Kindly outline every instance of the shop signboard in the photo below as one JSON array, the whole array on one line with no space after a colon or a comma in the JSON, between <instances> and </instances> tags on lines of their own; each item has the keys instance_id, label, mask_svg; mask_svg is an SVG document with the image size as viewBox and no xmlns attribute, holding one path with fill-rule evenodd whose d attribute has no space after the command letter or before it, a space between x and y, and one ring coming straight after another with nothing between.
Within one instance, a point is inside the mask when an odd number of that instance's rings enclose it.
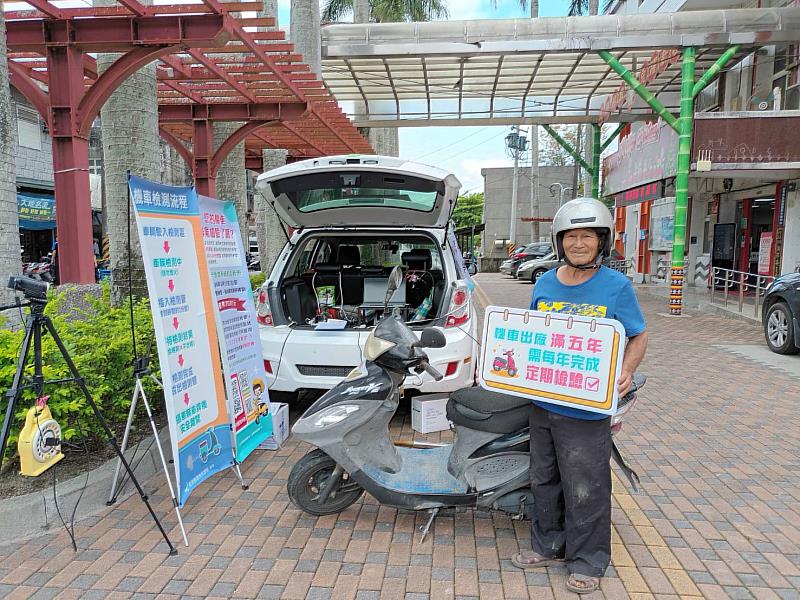
<instances>
[{"instance_id":1,"label":"shop signboard","mask_svg":"<svg viewBox=\"0 0 800 600\"><path fill-rule=\"evenodd\" d=\"M41 194L25 192L18 192L17 197L19 224L20 228L31 230L47 230L56 228L55 201L53 194Z\"/></svg>"},{"instance_id":2,"label":"shop signboard","mask_svg":"<svg viewBox=\"0 0 800 600\"><path fill-rule=\"evenodd\" d=\"M669 125L660 120L655 122L638 122L631 125L631 133L620 140L618 150L604 159L603 177L603 195L608 196L673 177L677 171L678 136Z\"/></svg>"},{"instance_id":3,"label":"shop signboard","mask_svg":"<svg viewBox=\"0 0 800 600\"><path fill-rule=\"evenodd\" d=\"M649 239L650 250L667 252L672 250L674 229L674 197L669 197L653 202L650 213L650 241Z\"/></svg>"},{"instance_id":4,"label":"shop signboard","mask_svg":"<svg viewBox=\"0 0 800 600\"><path fill-rule=\"evenodd\" d=\"M264 366L243 242L239 227L234 203L199 195L199 204L205 253L207 259L210 279L214 294L214 315L220 336L219 341L230 415L234 434L235 458L240 463L272 433L272 419L269 415L269 405Z\"/></svg>"},{"instance_id":5,"label":"shop signboard","mask_svg":"<svg viewBox=\"0 0 800 600\"><path fill-rule=\"evenodd\" d=\"M758 275L769 275L771 271L771 255L773 240L773 232L762 232L759 240L758 263Z\"/></svg>"},{"instance_id":6,"label":"shop signboard","mask_svg":"<svg viewBox=\"0 0 800 600\"><path fill-rule=\"evenodd\" d=\"M479 376L480 385L489 390L604 414L615 414L617 401L616 382L620 374L625 342L625 330L618 321L602 317L597 307L555 302L549 308L561 312L545 312L494 306L487 307L484 320L483 339Z\"/></svg>"},{"instance_id":7,"label":"shop signboard","mask_svg":"<svg viewBox=\"0 0 800 600\"><path fill-rule=\"evenodd\" d=\"M129 183L131 197L135 211L153 318L175 467L179 506L183 506L193 489L210 476L235 464L214 317L214 301L204 246L198 198L194 188L168 186L131 176Z\"/></svg>"}]
</instances>

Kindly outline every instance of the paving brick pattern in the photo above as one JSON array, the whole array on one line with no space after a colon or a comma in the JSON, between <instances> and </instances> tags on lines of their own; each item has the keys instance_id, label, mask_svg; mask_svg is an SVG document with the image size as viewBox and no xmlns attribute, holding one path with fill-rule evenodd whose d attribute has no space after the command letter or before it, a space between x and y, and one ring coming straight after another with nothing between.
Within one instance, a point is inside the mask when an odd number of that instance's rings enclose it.
<instances>
[{"instance_id":1,"label":"paving brick pattern","mask_svg":"<svg viewBox=\"0 0 800 600\"><path fill-rule=\"evenodd\" d=\"M420 544L418 530L427 517L380 506L368 496L339 515L314 518L290 505L285 489L289 470L309 447L291 439L277 452L258 452L243 464L243 473L252 485L244 492L231 472L215 476L195 490L183 512L191 547L179 546L179 555L171 558L137 496L76 525L79 550L74 553L64 532L45 532L37 539L0 546L0 598L250 598L325 599L574 598L564 587L567 575L563 567L528 573L515 569L509 559L521 548L529 548L529 525L501 513L447 512L437 517L432 535ZM800 598L800 428L796 410L799 382L783 372L756 365L715 345L758 344L762 338L757 326L701 313L682 320L664 317L664 301L641 294L652 339L642 370L650 377L618 441L642 479L642 492L632 493L615 474L613 518L613 560L600 591L588 598ZM493 304L526 306L532 286L488 273L476 278ZM154 478L149 485L159 489L150 498L176 544L180 537L164 484ZM394 419L392 433L396 438L448 441L450 432L422 436L411 431L408 409ZM293 419L303 406L292 408Z\"/></svg>"}]
</instances>

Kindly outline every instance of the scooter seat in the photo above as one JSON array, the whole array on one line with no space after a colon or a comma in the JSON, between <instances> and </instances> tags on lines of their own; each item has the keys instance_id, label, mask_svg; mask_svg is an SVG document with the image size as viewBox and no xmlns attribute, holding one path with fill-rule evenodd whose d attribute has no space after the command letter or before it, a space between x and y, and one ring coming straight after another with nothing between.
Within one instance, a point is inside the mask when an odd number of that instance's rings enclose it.
<instances>
[{"instance_id":1,"label":"scooter seat","mask_svg":"<svg viewBox=\"0 0 800 600\"><path fill-rule=\"evenodd\" d=\"M531 401L527 399L500 393L491 392L479 387L463 388L453 393L448 401L446 410L448 419L455 424L476 430L502 434L515 432L528 426L529 414Z\"/></svg>"}]
</instances>

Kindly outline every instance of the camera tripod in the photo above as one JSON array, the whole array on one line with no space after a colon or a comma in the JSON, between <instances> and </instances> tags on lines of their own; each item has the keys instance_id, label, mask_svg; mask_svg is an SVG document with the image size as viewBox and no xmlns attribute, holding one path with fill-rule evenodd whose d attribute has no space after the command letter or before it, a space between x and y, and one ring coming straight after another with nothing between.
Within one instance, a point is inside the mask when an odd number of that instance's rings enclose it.
<instances>
[{"instance_id":1,"label":"camera tripod","mask_svg":"<svg viewBox=\"0 0 800 600\"><path fill-rule=\"evenodd\" d=\"M178 552L169 539L147 497L120 448L114 435L98 408L68 352L49 317L44 314L46 299L32 298L26 295L27 302L23 303L18 298L15 304L0 307L0 311L16 308L29 307L30 313L25 320L25 332L11 388L7 392L8 404L0 436L0 465L6 447L15 409L21 397L22 391L26 389L33 389L38 398L42 396L45 383L75 383L79 387L118 458L138 492L168 546L170 555L174 555ZM43 375L42 344L43 333L50 333L71 373L71 377L46 382ZM23 384L24 373L31 349L31 341L33 346L34 374L29 383Z\"/></svg>"}]
</instances>

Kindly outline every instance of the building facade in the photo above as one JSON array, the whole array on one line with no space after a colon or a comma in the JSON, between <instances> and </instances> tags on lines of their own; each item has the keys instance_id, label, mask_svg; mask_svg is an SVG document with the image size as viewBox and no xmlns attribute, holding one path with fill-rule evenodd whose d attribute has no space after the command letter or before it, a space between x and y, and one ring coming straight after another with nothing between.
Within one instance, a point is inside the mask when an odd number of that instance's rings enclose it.
<instances>
[{"instance_id":1,"label":"building facade","mask_svg":"<svg viewBox=\"0 0 800 600\"><path fill-rule=\"evenodd\" d=\"M509 240L517 246L530 242L549 239L550 224L562 198L566 201L574 196L568 191L562 195L561 190L572 186L573 165L567 166L540 166L537 190L537 197L532 200L531 189L531 167L527 166L518 168L517 212L516 217L516 240L510 240L513 173L513 167L481 169L481 173L484 179L484 191L485 199L483 219L485 226L481 239L482 270L496 270L500 262L509 256Z\"/></svg>"},{"instance_id":2,"label":"building facade","mask_svg":"<svg viewBox=\"0 0 800 600\"><path fill-rule=\"evenodd\" d=\"M800 129L800 43L766 47L743 56L730 66L696 99L685 251L688 285L708 285L710 268L717 267L720 275L754 282L758 275L774 277L800 268L800 150L791 133ZM672 246L675 180L678 141L675 132L662 121L634 123L621 134L618 150L604 160L604 196L614 202L617 229L616 248L632 261L634 278L639 281L663 281L668 278ZM760 6L757 1L651 1L615 3L616 12L653 12ZM763 7L792 5L796 0L761 2Z\"/></svg>"}]
</instances>

